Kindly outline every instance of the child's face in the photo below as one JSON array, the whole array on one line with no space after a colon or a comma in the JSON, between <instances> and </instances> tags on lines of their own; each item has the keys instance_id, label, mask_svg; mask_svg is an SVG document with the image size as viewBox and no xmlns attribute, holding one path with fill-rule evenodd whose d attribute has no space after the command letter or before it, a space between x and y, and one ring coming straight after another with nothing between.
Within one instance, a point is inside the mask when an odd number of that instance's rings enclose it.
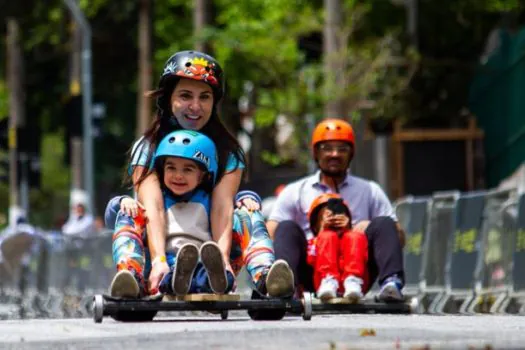
<instances>
[{"instance_id":1,"label":"child's face","mask_svg":"<svg viewBox=\"0 0 525 350\"><path fill-rule=\"evenodd\" d=\"M183 195L195 189L202 181L204 173L194 161L188 159L175 157L168 157L164 164L164 184L176 195Z\"/></svg>"}]
</instances>

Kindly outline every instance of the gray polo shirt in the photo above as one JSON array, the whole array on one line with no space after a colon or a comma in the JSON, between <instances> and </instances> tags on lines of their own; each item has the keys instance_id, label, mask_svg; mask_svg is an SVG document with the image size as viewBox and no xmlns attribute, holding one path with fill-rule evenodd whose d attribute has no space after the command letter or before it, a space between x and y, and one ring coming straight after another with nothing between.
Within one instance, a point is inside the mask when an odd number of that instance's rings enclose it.
<instances>
[{"instance_id":1,"label":"gray polo shirt","mask_svg":"<svg viewBox=\"0 0 525 350\"><path fill-rule=\"evenodd\" d=\"M303 230L308 238L312 237L307 216L310 206L315 198L324 193L333 193L334 191L326 185L320 182L320 170L313 175L298 180L286 186L279 195L274 205L268 220L280 222L286 220L291 220L296 222ZM397 221L394 211L389 199L377 183L348 174L345 180L339 186L339 193L349 206L352 214L352 220L354 224L363 220L370 220L379 216L388 216Z\"/></svg>"}]
</instances>

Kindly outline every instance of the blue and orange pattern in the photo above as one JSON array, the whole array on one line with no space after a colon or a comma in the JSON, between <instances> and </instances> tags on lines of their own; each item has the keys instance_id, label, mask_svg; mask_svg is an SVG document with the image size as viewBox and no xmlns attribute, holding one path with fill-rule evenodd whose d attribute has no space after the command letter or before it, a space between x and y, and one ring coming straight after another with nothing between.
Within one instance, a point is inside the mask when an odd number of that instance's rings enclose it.
<instances>
[{"instance_id":1,"label":"blue and orange pattern","mask_svg":"<svg viewBox=\"0 0 525 350\"><path fill-rule=\"evenodd\" d=\"M233 221L232 244L230 255L230 262L236 276L237 276L244 265L255 284L262 275L266 273L275 260L272 240L270 238L262 215L259 211L249 212L243 209L237 209L234 213ZM138 277L140 286L145 288L144 279L148 278L151 267L151 262L145 232L145 221L141 216L133 218L119 211L116 222L112 248L113 260L118 271L125 269L132 271ZM169 267L173 267L175 263L175 253L166 253Z\"/></svg>"}]
</instances>

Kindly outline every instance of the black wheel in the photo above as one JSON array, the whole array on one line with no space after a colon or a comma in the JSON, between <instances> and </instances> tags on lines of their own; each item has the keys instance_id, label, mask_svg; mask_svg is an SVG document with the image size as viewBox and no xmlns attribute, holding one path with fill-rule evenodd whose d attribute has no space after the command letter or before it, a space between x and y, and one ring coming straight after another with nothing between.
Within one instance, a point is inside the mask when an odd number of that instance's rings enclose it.
<instances>
[{"instance_id":1,"label":"black wheel","mask_svg":"<svg viewBox=\"0 0 525 350\"><path fill-rule=\"evenodd\" d=\"M93 319L95 323L102 323L104 314L104 300L102 295L95 295L93 299L93 307L92 305L93 311Z\"/></svg>"},{"instance_id":2,"label":"black wheel","mask_svg":"<svg viewBox=\"0 0 525 350\"><path fill-rule=\"evenodd\" d=\"M286 309L265 309L261 308L261 309L252 310L248 310L248 314L252 320L262 320L275 321L283 319L286 313ZM253 290L251 299L254 300L268 299L267 297L263 296L259 293Z\"/></svg>"},{"instance_id":3,"label":"black wheel","mask_svg":"<svg viewBox=\"0 0 525 350\"><path fill-rule=\"evenodd\" d=\"M259 310L249 310L248 313L251 319L254 320L260 320L275 321L283 319L286 313L286 310L272 309L261 309Z\"/></svg>"},{"instance_id":4,"label":"black wheel","mask_svg":"<svg viewBox=\"0 0 525 350\"><path fill-rule=\"evenodd\" d=\"M110 316L115 320L121 322L148 322L153 320L156 315L158 311L119 311L114 314Z\"/></svg>"},{"instance_id":5,"label":"black wheel","mask_svg":"<svg viewBox=\"0 0 525 350\"><path fill-rule=\"evenodd\" d=\"M228 310L222 310L220 314L221 315L221 319L223 320L227 320L228 318Z\"/></svg>"}]
</instances>

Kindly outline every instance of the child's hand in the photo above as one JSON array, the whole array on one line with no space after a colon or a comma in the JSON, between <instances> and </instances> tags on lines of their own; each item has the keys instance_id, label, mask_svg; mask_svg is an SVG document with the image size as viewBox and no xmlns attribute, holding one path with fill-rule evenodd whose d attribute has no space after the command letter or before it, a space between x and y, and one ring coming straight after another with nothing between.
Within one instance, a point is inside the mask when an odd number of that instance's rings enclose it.
<instances>
[{"instance_id":1,"label":"child's hand","mask_svg":"<svg viewBox=\"0 0 525 350\"><path fill-rule=\"evenodd\" d=\"M344 214L335 214L337 215L333 215L329 220L329 224L331 228L332 227L338 229L343 229L351 227L349 226L350 220L348 216Z\"/></svg>"},{"instance_id":2,"label":"child's hand","mask_svg":"<svg viewBox=\"0 0 525 350\"><path fill-rule=\"evenodd\" d=\"M138 216L140 211L145 209L144 208L144 207L137 201L131 198L127 197L122 199L120 205L120 209L126 214L134 218L134 217Z\"/></svg>"},{"instance_id":3,"label":"child's hand","mask_svg":"<svg viewBox=\"0 0 525 350\"><path fill-rule=\"evenodd\" d=\"M350 219L347 215L343 214L334 214L330 209L325 209L323 213L321 218L322 222L321 227L323 228L338 229L344 229L350 227Z\"/></svg>"}]
</instances>

